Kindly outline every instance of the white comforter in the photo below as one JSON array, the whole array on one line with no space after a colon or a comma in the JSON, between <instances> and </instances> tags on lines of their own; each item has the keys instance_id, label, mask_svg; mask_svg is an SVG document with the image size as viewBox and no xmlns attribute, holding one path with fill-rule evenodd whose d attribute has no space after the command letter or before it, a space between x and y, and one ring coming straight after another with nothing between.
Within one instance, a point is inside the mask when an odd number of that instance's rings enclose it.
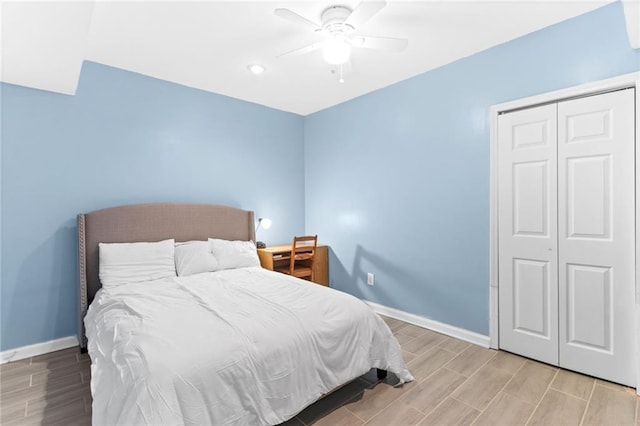
<instances>
[{"instance_id":1,"label":"white comforter","mask_svg":"<svg viewBox=\"0 0 640 426\"><path fill-rule=\"evenodd\" d=\"M203 424L277 424L287 420L326 393L375 367L393 372L404 382L413 378L404 365L399 345L384 322L363 302L347 294L259 268L229 270L127 285L99 291L89 309L85 322L92 365L93 425Z\"/></svg>"}]
</instances>

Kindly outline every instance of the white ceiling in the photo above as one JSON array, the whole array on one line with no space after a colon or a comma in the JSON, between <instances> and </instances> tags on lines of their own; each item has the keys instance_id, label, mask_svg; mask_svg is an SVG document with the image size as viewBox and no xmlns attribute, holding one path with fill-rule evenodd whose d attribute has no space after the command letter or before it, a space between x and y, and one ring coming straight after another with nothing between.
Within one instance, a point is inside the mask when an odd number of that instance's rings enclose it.
<instances>
[{"instance_id":1,"label":"white ceiling","mask_svg":"<svg viewBox=\"0 0 640 426\"><path fill-rule=\"evenodd\" d=\"M281 54L317 41L319 36L310 30L273 15L274 8L288 8L318 23L321 12L336 1L257 1L251 2L229 1L76 1L16 2L2 1L2 59L0 79L5 82L74 95L83 60L88 60L200 89L303 115L309 114L408 78L548 26L603 6L613 0L517 1L407 1L387 0L387 6L357 31L361 34L409 38L409 47L399 54L354 48L351 68L345 75L345 82L340 84L319 50L305 55L277 58ZM246 68L249 63L261 63L268 71L255 77ZM355 8L361 0L337 0L337 4Z\"/></svg>"}]
</instances>

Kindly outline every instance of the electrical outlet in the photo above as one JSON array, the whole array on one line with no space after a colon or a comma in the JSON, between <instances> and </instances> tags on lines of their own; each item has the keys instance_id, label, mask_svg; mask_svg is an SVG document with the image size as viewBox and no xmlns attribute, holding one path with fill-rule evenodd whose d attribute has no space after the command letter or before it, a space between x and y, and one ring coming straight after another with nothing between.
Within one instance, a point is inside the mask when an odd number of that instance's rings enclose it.
<instances>
[{"instance_id":1,"label":"electrical outlet","mask_svg":"<svg viewBox=\"0 0 640 426\"><path fill-rule=\"evenodd\" d=\"M368 273L367 276L367 284L371 286L375 285L374 284L374 274L372 273Z\"/></svg>"}]
</instances>

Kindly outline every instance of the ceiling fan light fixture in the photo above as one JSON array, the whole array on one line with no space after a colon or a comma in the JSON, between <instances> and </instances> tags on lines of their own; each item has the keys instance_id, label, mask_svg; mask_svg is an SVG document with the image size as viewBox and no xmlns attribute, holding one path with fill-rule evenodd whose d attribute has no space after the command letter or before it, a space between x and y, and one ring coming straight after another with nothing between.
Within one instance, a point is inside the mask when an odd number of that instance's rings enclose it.
<instances>
[{"instance_id":1,"label":"ceiling fan light fixture","mask_svg":"<svg viewBox=\"0 0 640 426\"><path fill-rule=\"evenodd\" d=\"M349 60L351 52L351 45L344 37L331 37L325 41L323 48L323 57L326 62L333 65L338 65L346 63Z\"/></svg>"}]
</instances>

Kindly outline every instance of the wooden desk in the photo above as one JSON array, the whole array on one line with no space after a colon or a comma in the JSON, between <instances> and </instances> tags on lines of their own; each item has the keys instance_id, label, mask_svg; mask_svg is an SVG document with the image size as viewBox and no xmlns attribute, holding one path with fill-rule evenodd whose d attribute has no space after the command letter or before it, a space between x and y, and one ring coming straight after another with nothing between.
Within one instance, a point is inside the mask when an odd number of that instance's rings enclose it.
<instances>
[{"instance_id":1,"label":"wooden desk","mask_svg":"<svg viewBox=\"0 0 640 426\"><path fill-rule=\"evenodd\" d=\"M281 266L289 264L291 249L291 244L284 245L272 246L257 250L261 265L264 269L275 270L274 266ZM314 278L314 282L328 287L329 282L328 265L328 247L325 245L317 245L313 268Z\"/></svg>"}]
</instances>

